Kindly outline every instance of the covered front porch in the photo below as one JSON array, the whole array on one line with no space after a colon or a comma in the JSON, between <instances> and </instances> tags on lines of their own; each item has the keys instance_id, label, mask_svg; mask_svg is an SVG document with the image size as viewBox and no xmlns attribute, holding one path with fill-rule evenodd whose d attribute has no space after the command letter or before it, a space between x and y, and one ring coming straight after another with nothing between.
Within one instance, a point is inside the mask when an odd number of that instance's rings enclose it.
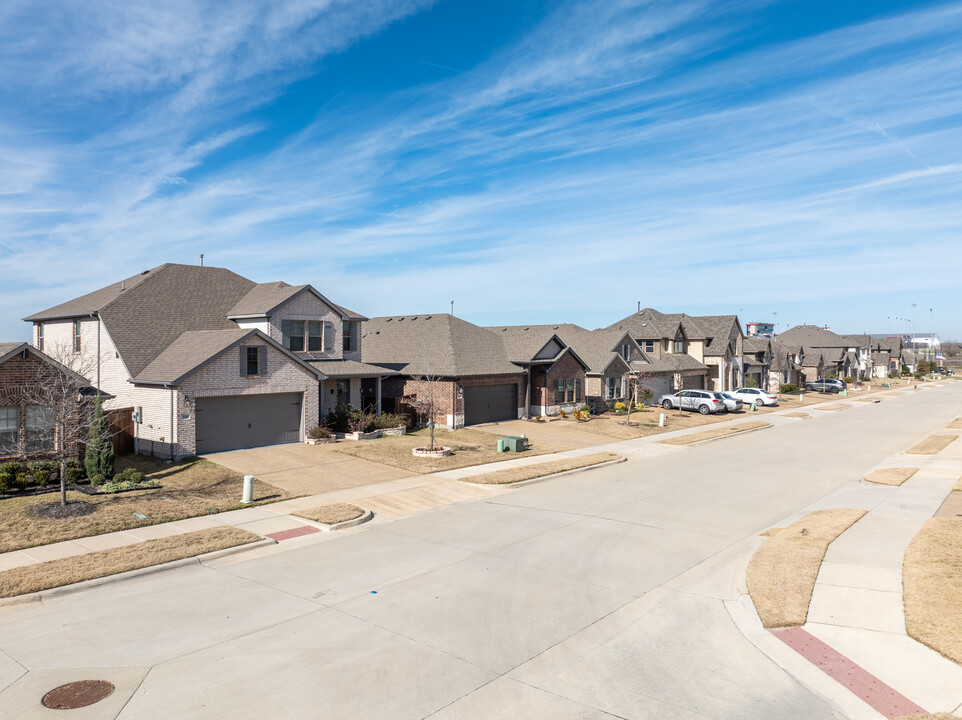
<instances>
[{"instance_id":1,"label":"covered front porch","mask_svg":"<svg viewBox=\"0 0 962 720\"><path fill-rule=\"evenodd\" d=\"M325 376L320 382L319 421L323 420L328 413L341 405L345 405L381 414L382 410L382 384L384 379L398 374L397 371L361 362L348 360L334 360L330 361L313 361L309 363Z\"/></svg>"}]
</instances>

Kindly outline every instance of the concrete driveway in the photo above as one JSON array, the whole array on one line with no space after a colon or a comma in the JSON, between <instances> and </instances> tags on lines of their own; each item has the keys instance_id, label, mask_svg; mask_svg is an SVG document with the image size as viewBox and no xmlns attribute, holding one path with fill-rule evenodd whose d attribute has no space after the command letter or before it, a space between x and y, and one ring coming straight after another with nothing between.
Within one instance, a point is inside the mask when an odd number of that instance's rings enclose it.
<instances>
[{"instance_id":1,"label":"concrete driveway","mask_svg":"<svg viewBox=\"0 0 962 720\"><path fill-rule=\"evenodd\" d=\"M303 443L282 445L217 453L203 456L209 460L244 474L251 474L277 487L293 493L309 495L410 477L417 473L372 462L335 451L328 445L308 445Z\"/></svg>"},{"instance_id":2,"label":"concrete driveway","mask_svg":"<svg viewBox=\"0 0 962 720\"><path fill-rule=\"evenodd\" d=\"M65 679L109 679L118 687L111 701L74 716L88 718L406 718L624 718L813 719L878 717L814 682L801 682L756 647L733 621L729 606L744 595L743 572L763 530L793 516L958 415L962 383L937 392L920 393L802 421L785 421L766 431L650 456L629 453L627 462L315 541L293 540L262 556L226 558L0 610L0 717L44 717L40 695Z\"/></svg>"}]
</instances>

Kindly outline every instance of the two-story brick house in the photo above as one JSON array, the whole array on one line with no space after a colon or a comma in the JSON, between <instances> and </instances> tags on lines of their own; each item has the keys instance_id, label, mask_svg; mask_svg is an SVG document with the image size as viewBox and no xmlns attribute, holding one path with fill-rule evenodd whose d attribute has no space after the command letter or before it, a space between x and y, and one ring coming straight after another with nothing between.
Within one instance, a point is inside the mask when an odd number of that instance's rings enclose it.
<instances>
[{"instance_id":1,"label":"two-story brick house","mask_svg":"<svg viewBox=\"0 0 962 720\"><path fill-rule=\"evenodd\" d=\"M339 400L360 403L363 379L379 381L391 372L363 365L356 359L357 325L364 318L334 304L309 285L291 286L285 283L257 283L223 268L165 264L25 318L33 324L33 343L39 349L54 346L94 358L89 380L111 396L106 408L140 408L140 420L135 426L138 451L173 457L297 441Z\"/></svg>"}]
</instances>

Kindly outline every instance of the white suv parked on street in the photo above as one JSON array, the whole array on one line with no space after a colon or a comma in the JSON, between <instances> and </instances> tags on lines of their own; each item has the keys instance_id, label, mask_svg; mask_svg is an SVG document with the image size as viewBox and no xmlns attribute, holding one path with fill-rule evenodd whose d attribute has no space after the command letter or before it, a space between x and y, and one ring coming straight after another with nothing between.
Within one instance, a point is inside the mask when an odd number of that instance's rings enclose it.
<instances>
[{"instance_id":1,"label":"white suv parked on street","mask_svg":"<svg viewBox=\"0 0 962 720\"><path fill-rule=\"evenodd\" d=\"M735 390L730 393L732 396L742 400L747 405L753 402L758 406L773 406L778 404L777 396L771 393L755 388L743 387Z\"/></svg>"}]
</instances>

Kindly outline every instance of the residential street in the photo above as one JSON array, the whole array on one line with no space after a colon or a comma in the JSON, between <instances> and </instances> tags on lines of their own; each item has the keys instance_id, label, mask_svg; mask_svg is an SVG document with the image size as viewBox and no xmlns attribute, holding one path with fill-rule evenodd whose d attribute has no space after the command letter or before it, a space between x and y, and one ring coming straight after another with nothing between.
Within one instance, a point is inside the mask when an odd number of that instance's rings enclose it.
<instances>
[{"instance_id":1,"label":"residential street","mask_svg":"<svg viewBox=\"0 0 962 720\"><path fill-rule=\"evenodd\" d=\"M959 415L962 382L824 412L800 421L766 413L774 428L686 448L657 445L652 438L607 445L628 457L628 462L567 476L386 523L361 526L335 538L314 536L285 542L267 552L240 554L31 603L0 607L0 719L64 716L39 705L39 697L61 683L82 679L108 679L118 687L109 699L65 716L88 719L441 718L719 718L813 719L854 717L849 708L806 687L747 639L725 606L744 595L744 570L765 528L784 523L894 453L907 448Z\"/></svg>"}]
</instances>

